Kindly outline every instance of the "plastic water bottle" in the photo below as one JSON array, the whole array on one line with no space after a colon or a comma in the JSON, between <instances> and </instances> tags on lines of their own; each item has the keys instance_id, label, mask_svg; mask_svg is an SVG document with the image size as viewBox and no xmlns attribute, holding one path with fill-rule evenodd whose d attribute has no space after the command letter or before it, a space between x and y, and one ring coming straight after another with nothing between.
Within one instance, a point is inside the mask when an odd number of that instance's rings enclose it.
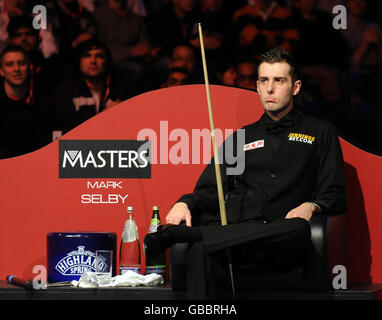
<instances>
[{"instance_id":1,"label":"plastic water bottle","mask_svg":"<svg viewBox=\"0 0 382 320\"><path fill-rule=\"evenodd\" d=\"M128 270L134 271L139 274L141 273L141 254L139 238L138 233L138 229L134 217L134 208L128 205L127 210L127 214L128 216L126 221L124 227L121 240L120 253L120 275L124 274Z\"/></svg>"},{"instance_id":2,"label":"plastic water bottle","mask_svg":"<svg viewBox=\"0 0 382 320\"><path fill-rule=\"evenodd\" d=\"M165 253L162 253L155 257L146 257L146 274L156 273L162 275L164 280L165 280L166 272L166 257ZM157 232L159 226L161 222L160 219L159 211L159 207L157 206L153 206L153 212L151 220L149 229L149 233Z\"/></svg>"}]
</instances>

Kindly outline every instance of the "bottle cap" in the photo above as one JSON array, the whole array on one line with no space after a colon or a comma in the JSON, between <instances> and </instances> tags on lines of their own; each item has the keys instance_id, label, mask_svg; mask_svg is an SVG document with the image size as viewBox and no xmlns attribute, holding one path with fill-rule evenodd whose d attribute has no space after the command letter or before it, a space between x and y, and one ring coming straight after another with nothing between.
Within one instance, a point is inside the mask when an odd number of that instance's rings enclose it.
<instances>
[{"instance_id":1,"label":"bottle cap","mask_svg":"<svg viewBox=\"0 0 382 320\"><path fill-rule=\"evenodd\" d=\"M159 206L153 206L153 210L159 210Z\"/></svg>"},{"instance_id":2,"label":"bottle cap","mask_svg":"<svg viewBox=\"0 0 382 320\"><path fill-rule=\"evenodd\" d=\"M127 211L133 211L134 209L134 207L132 206L128 206L127 209Z\"/></svg>"}]
</instances>

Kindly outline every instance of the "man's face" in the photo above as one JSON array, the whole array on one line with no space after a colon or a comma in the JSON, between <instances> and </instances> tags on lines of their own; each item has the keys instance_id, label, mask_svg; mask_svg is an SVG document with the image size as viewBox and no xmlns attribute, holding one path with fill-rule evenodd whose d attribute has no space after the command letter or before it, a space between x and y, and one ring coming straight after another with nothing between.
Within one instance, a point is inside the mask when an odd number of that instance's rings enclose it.
<instances>
[{"instance_id":1,"label":"man's face","mask_svg":"<svg viewBox=\"0 0 382 320\"><path fill-rule=\"evenodd\" d=\"M15 32L15 33L10 40L11 44L21 46L25 51L29 52L37 48L38 42L38 37L34 31L30 28L23 27L19 29Z\"/></svg>"},{"instance_id":2,"label":"man's face","mask_svg":"<svg viewBox=\"0 0 382 320\"><path fill-rule=\"evenodd\" d=\"M293 96L299 92L301 85L300 79L293 83L290 71L290 65L284 62L280 62L271 64L264 62L260 64L258 71L258 75L257 88L262 104L266 111L275 114L291 108L293 107Z\"/></svg>"},{"instance_id":3,"label":"man's face","mask_svg":"<svg viewBox=\"0 0 382 320\"><path fill-rule=\"evenodd\" d=\"M256 68L254 64L254 63L247 62L243 62L238 65L237 69L236 84L238 87L256 90Z\"/></svg>"},{"instance_id":4,"label":"man's face","mask_svg":"<svg viewBox=\"0 0 382 320\"><path fill-rule=\"evenodd\" d=\"M179 47L175 48L172 56L171 63L171 68L180 67L187 69L191 74L193 72L195 65L195 60L194 53L191 48L190 48L186 46L177 46Z\"/></svg>"},{"instance_id":5,"label":"man's face","mask_svg":"<svg viewBox=\"0 0 382 320\"><path fill-rule=\"evenodd\" d=\"M81 57L80 66L80 70L81 72L85 77L94 78L98 77L103 76L106 70L106 55L104 50L102 49L91 49Z\"/></svg>"},{"instance_id":6,"label":"man's face","mask_svg":"<svg viewBox=\"0 0 382 320\"><path fill-rule=\"evenodd\" d=\"M26 84L29 76L29 63L23 53L19 52L7 52L3 57L0 69L0 73L7 83L13 87L20 87Z\"/></svg>"},{"instance_id":7,"label":"man's face","mask_svg":"<svg viewBox=\"0 0 382 320\"><path fill-rule=\"evenodd\" d=\"M232 68L227 69L221 76L221 80L222 84L232 86L234 86L236 83L237 76L236 69L232 67Z\"/></svg>"},{"instance_id":8,"label":"man's face","mask_svg":"<svg viewBox=\"0 0 382 320\"><path fill-rule=\"evenodd\" d=\"M189 82L188 76L185 73L181 72L172 72L167 79L166 84L165 82L165 87L171 87L183 85L188 84Z\"/></svg>"},{"instance_id":9,"label":"man's face","mask_svg":"<svg viewBox=\"0 0 382 320\"><path fill-rule=\"evenodd\" d=\"M183 11L184 12L191 12L194 10L195 6L195 0L173 0L174 6Z\"/></svg>"}]
</instances>

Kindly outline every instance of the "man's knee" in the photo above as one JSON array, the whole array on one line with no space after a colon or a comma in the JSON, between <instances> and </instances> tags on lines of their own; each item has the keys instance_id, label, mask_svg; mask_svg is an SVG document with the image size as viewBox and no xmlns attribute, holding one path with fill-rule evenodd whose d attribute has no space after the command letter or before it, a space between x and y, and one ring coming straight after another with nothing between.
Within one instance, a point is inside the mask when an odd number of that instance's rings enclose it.
<instances>
[{"instance_id":1,"label":"man's knee","mask_svg":"<svg viewBox=\"0 0 382 320\"><path fill-rule=\"evenodd\" d=\"M303 241L307 241L310 240L311 234L311 230L310 225L308 221L302 218L293 218L289 219L285 219L290 227L297 240Z\"/></svg>"}]
</instances>

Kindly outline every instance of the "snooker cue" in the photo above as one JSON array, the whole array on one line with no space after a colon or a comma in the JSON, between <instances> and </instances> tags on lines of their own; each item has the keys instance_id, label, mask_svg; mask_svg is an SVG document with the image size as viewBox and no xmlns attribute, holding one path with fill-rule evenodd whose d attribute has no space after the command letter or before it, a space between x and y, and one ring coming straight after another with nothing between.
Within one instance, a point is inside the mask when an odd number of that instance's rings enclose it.
<instances>
[{"instance_id":1,"label":"snooker cue","mask_svg":"<svg viewBox=\"0 0 382 320\"><path fill-rule=\"evenodd\" d=\"M219 161L219 157L217 149L215 131L210 93L208 76L203 37L201 23L198 23L198 27L203 67L208 108L209 116L211 131L211 136L213 148L214 159L216 178L218 195L220 212L221 221L221 225L223 226L227 225L226 211L225 206L223 189ZM233 297L235 300L235 291L233 275L232 263L231 259L230 248L228 248L228 253L229 267L230 277Z\"/></svg>"}]
</instances>

